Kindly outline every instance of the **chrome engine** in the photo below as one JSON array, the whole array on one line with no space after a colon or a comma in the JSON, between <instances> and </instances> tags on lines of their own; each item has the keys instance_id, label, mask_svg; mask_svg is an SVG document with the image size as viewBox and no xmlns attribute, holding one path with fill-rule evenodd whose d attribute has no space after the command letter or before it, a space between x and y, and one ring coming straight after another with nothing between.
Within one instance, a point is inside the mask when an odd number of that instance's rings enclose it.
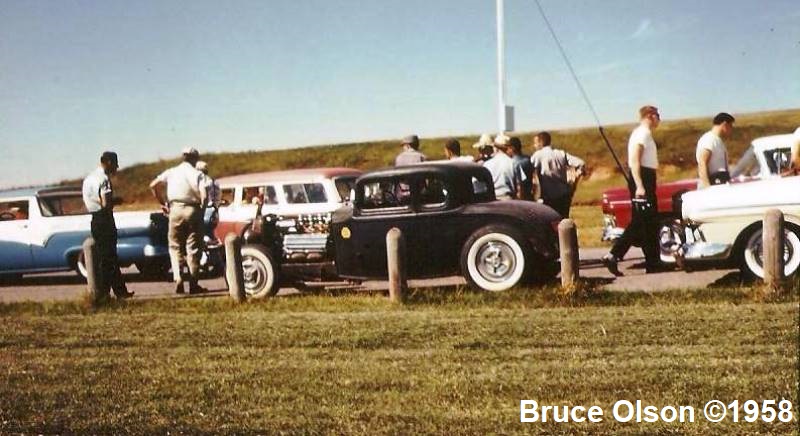
<instances>
[{"instance_id":1,"label":"chrome engine","mask_svg":"<svg viewBox=\"0 0 800 436\"><path fill-rule=\"evenodd\" d=\"M281 219L276 222L282 236L282 251L285 262L312 262L325 260L328 250L328 240L331 214L309 214L299 216L293 219Z\"/></svg>"}]
</instances>

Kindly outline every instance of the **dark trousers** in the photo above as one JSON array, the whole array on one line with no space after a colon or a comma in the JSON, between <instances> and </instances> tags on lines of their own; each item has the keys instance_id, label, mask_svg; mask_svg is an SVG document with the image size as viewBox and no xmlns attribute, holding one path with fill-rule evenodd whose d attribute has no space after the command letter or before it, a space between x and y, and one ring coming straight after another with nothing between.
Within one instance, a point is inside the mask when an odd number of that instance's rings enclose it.
<instances>
[{"instance_id":1,"label":"dark trousers","mask_svg":"<svg viewBox=\"0 0 800 436\"><path fill-rule=\"evenodd\" d=\"M572 199L570 195L568 195L558 198L551 198L543 197L543 203L548 206L552 208L561 215L562 218L569 218L570 211Z\"/></svg>"},{"instance_id":2,"label":"dark trousers","mask_svg":"<svg viewBox=\"0 0 800 436\"><path fill-rule=\"evenodd\" d=\"M657 266L660 262L660 252L658 244L658 218L656 188L656 170L642 167L641 172L642 180L645 190L645 197L649 207L633 201L635 197L635 186L632 175L629 178L628 186L632 202L632 219L622 235L613 245L611 252L617 259L622 259L633 244L638 242L644 253L647 267Z\"/></svg>"},{"instance_id":3,"label":"dark trousers","mask_svg":"<svg viewBox=\"0 0 800 436\"><path fill-rule=\"evenodd\" d=\"M98 286L101 293L108 294L109 289L113 289L114 293L118 295L127 293L127 289L121 274L117 254L117 230L112 211L100 211L92 214L91 229L91 234L95 242L97 258L97 273Z\"/></svg>"}]
</instances>

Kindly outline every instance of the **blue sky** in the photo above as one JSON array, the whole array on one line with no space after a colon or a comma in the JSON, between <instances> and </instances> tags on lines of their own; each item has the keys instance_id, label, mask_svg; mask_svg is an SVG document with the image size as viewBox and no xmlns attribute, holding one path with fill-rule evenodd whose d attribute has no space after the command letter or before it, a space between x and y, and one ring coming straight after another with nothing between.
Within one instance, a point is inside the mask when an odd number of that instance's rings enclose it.
<instances>
[{"instance_id":1,"label":"blue sky","mask_svg":"<svg viewBox=\"0 0 800 436\"><path fill-rule=\"evenodd\" d=\"M495 1L491 0L373 0L152 1L0 0L0 144L5 164L0 172L0 187L45 183L82 175L92 169L102 149L117 149L123 165L176 156L183 145L194 145L202 151L265 149L399 137L410 133L431 136L496 131ZM649 102L660 107L665 118L674 118L800 107L800 4L795 0L744 1L541 0L604 124L634 121L637 107ZM594 124L532 0L506 0L507 103L515 106L518 131Z\"/></svg>"}]
</instances>

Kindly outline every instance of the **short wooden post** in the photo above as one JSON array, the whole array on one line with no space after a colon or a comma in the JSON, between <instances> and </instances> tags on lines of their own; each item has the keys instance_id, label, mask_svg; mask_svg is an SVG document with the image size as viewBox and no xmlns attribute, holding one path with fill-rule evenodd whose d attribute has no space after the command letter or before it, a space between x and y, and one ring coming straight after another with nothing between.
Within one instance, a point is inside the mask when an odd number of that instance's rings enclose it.
<instances>
[{"instance_id":1,"label":"short wooden post","mask_svg":"<svg viewBox=\"0 0 800 436\"><path fill-rule=\"evenodd\" d=\"M779 209L768 209L765 215L763 223L762 244L763 252L762 256L764 273L764 281L766 286L769 291L780 291L784 277L784 215Z\"/></svg>"},{"instance_id":2,"label":"short wooden post","mask_svg":"<svg viewBox=\"0 0 800 436\"><path fill-rule=\"evenodd\" d=\"M101 289L102 284L98 276L98 260L96 244L95 240L91 237L87 237L82 244L83 255L87 278L87 293L93 305L95 305L101 302L105 296L103 291Z\"/></svg>"},{"instance_id":3,"label":"short wooden post","mask_svg":"<svg viewBox=\"0 0 800 436\"><path fill-rule=\"evenodd\" d=\"M242 255L241 251L242 245L241 238L233 233L229 233L225 238L224 242L226 257L226 279L228 283L229 293L232 299L238 303L244 302L246 299L244 284L244 278L242 262Z\"/></svg>"},{"instance_id":4,"label":"short wooden post","mask_svg":"<svg viewBox=\"0 0 800 436\"><path fill-rule=\"evenodd\" d=\"M405 260L405 239L400 229L396 228L392 228L387 232L386 239L388 269L389 291L390 300L395 303L402 303L407 289L406 263Z\"/></svg>"},{"instance_id":5,"label":"short wooden post","mask_svg":"<svg viewBox=\"0 0 800 436\"><path fill-rule=\"evenodd\" d=\"M579 277L579 255L576 226L574 220L566 218L562 220L558 225L559 240L561 267L561 275L562 291L569 292L575 290Z\"/></svg>"}]
</instances>

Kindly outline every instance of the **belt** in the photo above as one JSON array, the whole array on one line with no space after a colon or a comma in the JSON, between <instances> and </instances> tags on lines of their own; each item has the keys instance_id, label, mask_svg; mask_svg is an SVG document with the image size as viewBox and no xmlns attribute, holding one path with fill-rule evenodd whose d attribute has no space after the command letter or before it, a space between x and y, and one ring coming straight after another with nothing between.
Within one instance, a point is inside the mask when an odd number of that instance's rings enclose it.
<instances>
[{"instance_id":1,"label":"belt","mask_svg":"<svg viewBox=\"0 0 800 436\"><path fill-rule=\"evenodd\" d=\"M200 207L200 203L198 201L197 203L187 202L179 200L173 200L169 201L169 205L176 204L180 204L185 206L196 207Z\"/></svg>"}]
</instances>

